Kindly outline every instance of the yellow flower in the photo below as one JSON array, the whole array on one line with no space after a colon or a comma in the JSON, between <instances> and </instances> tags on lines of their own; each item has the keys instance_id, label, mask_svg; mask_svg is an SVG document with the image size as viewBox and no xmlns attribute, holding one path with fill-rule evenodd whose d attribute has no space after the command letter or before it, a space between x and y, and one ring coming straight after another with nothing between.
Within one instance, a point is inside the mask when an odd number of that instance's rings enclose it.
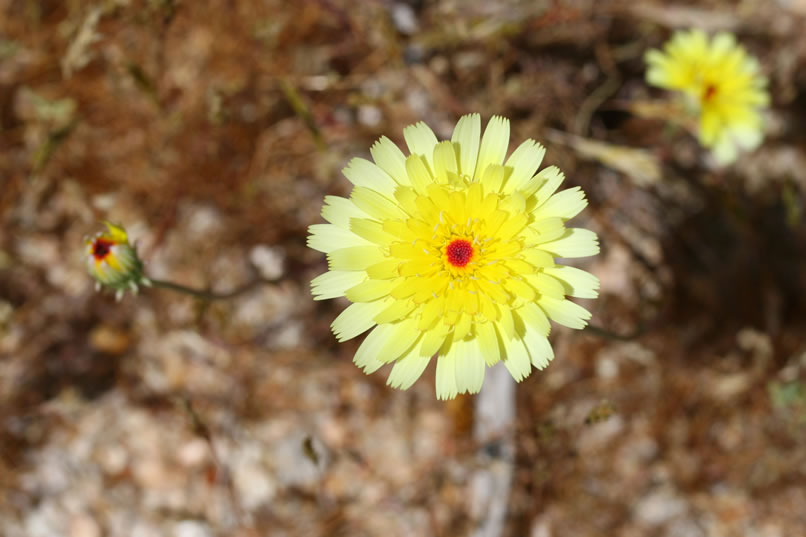
<instances>
[{"instance_id":1,"label":"yellow flower","mask_svg":"<svg viewBox=\"0 0 806 537\"><path fill-rule=\"evenodd\" d=\"M749 150L759 146L763 136L761 109L769 104L769 96L766 90L766 79L761 73L757 60L749 56L743 47L737 44L734 35L720 32L711 40L700 30L678 31L664 46L664 51L654 50L648 51L645 58L649 68L646 75L648 82L653 85L682 92L698 115L698 135L700 143L711 150L718 164L726 164L735 160L739 149Z\"/></svg>"},{"instance_id":2,"label":"yellow flower","mask_svg":"<svg viewBox=\"0 0 806 537\"><path fill-rule=\"evenodd\" d=\"M411 153L407 158L389 138L382 137L370 150L375 163L356 157L343 172L354 185L350 199L327 195L321 215L331 224L311 225L308 246L327 254L330 270L311 282L316 301L344 296L352 303L331 324L338 341L345 341L372 329L355 354L354 362L368 374L394 361L387 384L400 389L409 388L420 376L434 354L438 356L436 371L436 396L445 400L464 392L477 393L482 385L485 368L502 360L518 382L530 374L532 365L543 370L554 356L548 339L549 319L581 330L591 314L565 297L596 298L599 283L596 277L579 269L556 264L556 259L590 256L600 252L596 235L586 229L566 228L565 223L588 204L579 187L554 194L565 176L553 166L536 173L546 149L530 139L522 144L505 160L509 142L509 120L493 116L480 140L480 115L463 116L456 125L451 141L440 142L423 122L405 128L404 137Z\"/></svg>"},{"instance_id":3,"label":"yellow flower","mask_svg":"<svg viewBox=\"0 0 806 537\"><path fill-rule=\"evenodd\" d=\"M133 246L129 244L127 233L122 227L106 222L107 230L85 240L85 253L88 272L96 281L96 288L100 289L102 285L116 290L116 295L119 300L127 289L136 293L140 284L150 286L150 281L143 275L143 266Z\"/></svg>"}]
</instances>

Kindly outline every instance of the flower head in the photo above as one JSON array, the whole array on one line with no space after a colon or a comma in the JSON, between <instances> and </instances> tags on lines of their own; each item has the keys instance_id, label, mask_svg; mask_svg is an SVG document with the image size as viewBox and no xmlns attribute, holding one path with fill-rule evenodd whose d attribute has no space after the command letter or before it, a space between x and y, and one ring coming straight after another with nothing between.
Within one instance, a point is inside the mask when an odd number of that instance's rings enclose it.
<instances>
[{"instance_id":1,"label":"flower head","mask_svg":"<svg viewBox=\"0 0 806 537\"><path fill-rule=\"evenodd\" d=\"M136 293L140 284L149 286L150 282L143 272L143 266L133 246L129 244L127 233L122 227L106 222L106 231L100 232L93 236L85 239L85 253L88 272L96 281L96 289L105 286L116 290L116 294L119 300L127 289Z\"/></svg>"},{"instance_id":2,"label":"flower head","mask_svg":"<svg viewBox=\"0 0 806 537\"><path fill-rule=\"evenodd\" d=\"M769 104L769 96L765 88L767 81L762 75L757 60L749 56L743 47L737 44L734 35L720 32L710 40L701 30L678 31L665 45L663 51L651 50L646 53L646 61L649 67L646 77L649 83L663 88L682 91L698 116L698 135L700 143L711 150L718 163L725 164L735 160L739 149L752 150L759 145L763 136L761 109Z\"/></svg>"},{"instance_id":3,"label":"flower head","mask_svg":"<svg viewBox=\"0 0 806 537\"><path fill-rule=\"evenodd\" d=\"M556 258L586 257L599 252L597 236L589 230L566 227L566 222L588 205L579 187L554 193L565 176L554 166L537 171L546 150L531 139L523 143L505 160L509 142L509 121L500 117L492 117L480 141L481 127L478 113L460 118L450 141L440 142L423 122L407 127L403 134L411 154L407 158L393 142L383 136L370 150L375 163L356 157L343 172L354 185L350 199L327 195L321 215L330 223L311 225L308 246L327 254L330 270L312 281L313 295L318 300L344 296L352 302L332 323L333 331L341 342L372 329L355 354L354 362L368 374L394 361L387 384L405 390L419 378L431 358L437 354L436 389L438 398L453 398L459 393L480 391L486 366L502 361L518 382L530 374L532 366L543 370L554 356L548 338L550 319L573 328L583 328L591 314L565 297L595 298L599 284L596 277L579 269L556 264Z\"/></svg>"}]
</instances>

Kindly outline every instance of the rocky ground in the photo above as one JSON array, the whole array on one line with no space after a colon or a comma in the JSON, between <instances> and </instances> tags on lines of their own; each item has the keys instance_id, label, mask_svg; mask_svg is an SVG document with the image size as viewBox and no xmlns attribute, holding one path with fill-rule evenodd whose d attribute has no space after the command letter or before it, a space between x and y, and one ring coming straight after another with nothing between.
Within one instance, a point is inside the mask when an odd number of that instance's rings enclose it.
<instances>
[{"instance_id":1,"label":"rocky ground","mask_svg":"<svg viewBox=\"0 0 806 537\"><path fill-rule=\"evenodd\" d=\"M806 536L806 226L803 215L806 186L806 4L802 0L667 2L536 1L350 2L345 0L184 2L169 0L40 1L0 0L0 536L13 537L371 536L479 535L491 510L477 501L484 471L504 464L510 477L503 536ZM308 281L326 269L323 255L305 248L306 227L319 221L322 196L349 192L341 168L383 134L402 142L402 127L423 119L445 138L461 113L509 116L515 140L533 137L548 145L547 160L588 193L591 205L577 221L601 234L602 254L584 265L602 280L601 297L589 303L596 325L627 338L554 329L555 362L517 386L512 458L479 443L474 396L443 403L434 398L433 365L413 388L403 393L384 386L385 375L366 376L350 362L358 342L336 343L328 326L347 302L312 302ZM727 169L715 169L691 136L635 112L634 104L664 97L644 83L643 51L660 45L674 29L692 26L733 32L762 63L772 94L765 145ZM126 225L152 276L225 292L259 276L271 282L228 301L208 303L155 288L121 300L95 291L83 265L83 241L105 219Z\"/></svg>"}]
</instances>

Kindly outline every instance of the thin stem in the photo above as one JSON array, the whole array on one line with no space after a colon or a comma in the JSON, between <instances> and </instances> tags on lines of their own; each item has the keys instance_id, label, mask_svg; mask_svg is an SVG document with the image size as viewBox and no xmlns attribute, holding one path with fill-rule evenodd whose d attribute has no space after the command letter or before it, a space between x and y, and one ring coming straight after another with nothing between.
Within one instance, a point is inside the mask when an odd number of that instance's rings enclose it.
<instances>
[{"instance_id":1,"label":"thin stem","mask_svg":"<svg viewBox=\"0 0 806 537\"><path fill-rule=\"evenodd\" d=\"M620 341L631 341L637 339L645 333L646 329L645 325L640 325L629 334L618 334L611 331L589 323L583 330L587 332L605 339Z\"/></svg>"},{"instance_id":2,"label":"thin stem","mask_svg":"<svg viewBox=\"0 0 806 537\"><path fill-rule=\"evenodd\" d=\"M258 286L270 282L261 278L257 278L247 283L228 292L222 293L218 293L207 290L196 289L172 282L158 279L148 278L153 287L158 287L171 290L193 296L207 301L224 300L233 298L250 291Z\"/></svg>"}]
</instances>

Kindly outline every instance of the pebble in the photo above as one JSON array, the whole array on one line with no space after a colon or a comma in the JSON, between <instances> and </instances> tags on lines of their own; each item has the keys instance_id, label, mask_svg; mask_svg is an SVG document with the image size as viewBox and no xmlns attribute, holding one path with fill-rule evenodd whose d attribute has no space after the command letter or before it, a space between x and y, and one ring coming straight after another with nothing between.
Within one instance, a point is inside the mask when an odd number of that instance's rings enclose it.
<instances>
[{"instance_id":1,"label":"pebble","mask_svg":"<svg viewBox=\"0 0 806 537\"><path fill-rule=\"evenodd\" d=\"M262 277L266 279L273 280L281 277L284 271L285 253L281 248L261 244L252 248L249 253L249 260L259 271Z\"/></svg>"},{"instance_id":2,"label":"pebble","mask_svg":"<svg viewBox=\"0 0 806 537\"><path fill-rule=\"evenodd\" d=\"M358 122L363 125L370 127L374 127L379 125L383 118L382 112L378 107L369 105L363 105L358 108L357 115Z\"/></svg>"},{"instance_id":3,"label":"pebble","mask_svg":"<svg viewBox=\"0 0 806 537\"><path fill-rule=\"evenodd\" d=\"M649 525L655 526L664 524L672 519L682 515L687 511L687 503L670 490L665 489L650 493L639 500L635 507L636 514L637 518Z\"/></svg>"},{"instance_id":4,"label":"pebble","mask_svg":"<svg viewBox=\"0 0 806 537\"><path fill-rule=\"evenodd\" d=\"M173 531L174 537L213 537L213 533L207 525L201 522L193 520L185 520L175 524Z\"/></svg>"},{"instance_id":5,"label":"pebble","mask_svg":"<svg viewBox=\"0 0 806 537\"><path fill-rule=\"evenodd\" d=\"M416 14L411 6L405 3L395 3L391 9L391 16L396 29L403 34L410 35L419 31L419 25Z\"/></svg>"},{"instance_id":6,"label":"pebble","mask_svg":"<svg viewBox=\"0 0 806 537\"><path fill-rule=\"evenodd\" d=\"M131 338L127 332L108 325L99 325L91 331L89 340L92 348L97 351L115 356L121 355L127 351L131 343Z\"/></svg>"},{"instance_id":7,"label":"pebble","mask_svg":"<svg viewBox=\"0 0 806 537\"><path fill-rule=\"evenodd\" d=\"M98 461L103 471L110 475L117 475L124 470L128 462L128 454L125 448L119 445L109 445L100 449L97 456Z\"/></svg>"},{"instance_id":8,"label":"pebble","mask_svg":"<svg viewBox=\"0 0 806 537\"><path fill-rule=\"evenodd\" d=\"M196 438L184 443L177 452L177 459L179 463L186 467L196 467L202 464L208 460L209 452L209 448L206 441L200 438Z\"/></svg>"},{"instance_id":9,"label":"pebble","mask_svg":"<svg viewBox=\"0 0 806 537\"><path fill-rule=\"evenodd\" d=\"M101 537L101 529L96 521L90 516L86 514L74 515L70 522L68 537Z\"/></svg>"}]
</instances>

